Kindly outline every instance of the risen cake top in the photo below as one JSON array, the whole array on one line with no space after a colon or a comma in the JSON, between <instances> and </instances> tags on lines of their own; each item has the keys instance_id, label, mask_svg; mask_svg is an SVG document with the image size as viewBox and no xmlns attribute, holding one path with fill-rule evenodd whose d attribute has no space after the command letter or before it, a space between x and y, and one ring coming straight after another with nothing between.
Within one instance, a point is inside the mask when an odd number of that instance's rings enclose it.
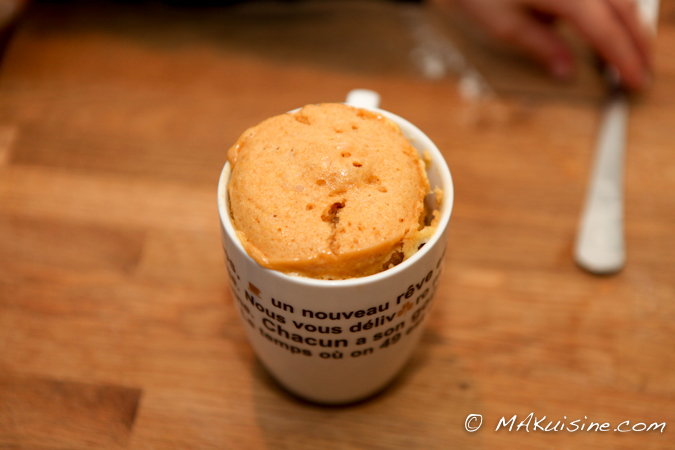
<instances>
[{"instance_id":1,"label":"risen cake top","mask_svg":"<svg viewBox=\"0 0 675 450\"><path fill-rule=\"evenodd\" d=\"M323 279L343 279L370 275L387 269L409 257L431 236L435 227L424 225L426 214L424 199L430 188L422 160L395 123L376 113L340 104L305 105L300 111L272 117L247 130L227 153L232 169L228 189L232 220L239 239L249 255L264 267L291 274Z\"/></svg>"}]
</instances>

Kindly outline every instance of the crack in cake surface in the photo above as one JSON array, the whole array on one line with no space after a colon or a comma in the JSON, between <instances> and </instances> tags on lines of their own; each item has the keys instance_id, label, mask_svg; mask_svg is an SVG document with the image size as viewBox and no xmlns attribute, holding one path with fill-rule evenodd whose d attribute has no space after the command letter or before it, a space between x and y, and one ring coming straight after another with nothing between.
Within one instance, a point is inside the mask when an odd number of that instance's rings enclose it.
<instances>
[{"instance_id":1,"label":"crack in cake surface","mask_svg":"<svg viewBox=\"0 0 675 450\"><path fill-rule=\"evenodd\" d=\"M321 217L323 221L329 223L331 226L331 231L328 240L328 247L333 255L338 255L339 251L339 246L336 239L338 231L337 226L339 222L339 213L345 206L347 200L343 199L339 202L335 202L323 213Z\"/></svg>"}]
</instances>

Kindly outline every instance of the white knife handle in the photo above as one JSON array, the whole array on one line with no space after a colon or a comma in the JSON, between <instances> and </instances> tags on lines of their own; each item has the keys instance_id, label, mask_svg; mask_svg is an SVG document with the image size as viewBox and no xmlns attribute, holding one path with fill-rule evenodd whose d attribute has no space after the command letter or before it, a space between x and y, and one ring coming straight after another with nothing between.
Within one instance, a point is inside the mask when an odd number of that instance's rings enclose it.
<instances>
[{"instance_id":1,"label":"white knife handle","mask_svg":"<svg viewBox=\"0 0 675 450\"><path fill-rule=\"evenodd\" d=\"M656 34L657 25L659 13L660 1L658 0L637 0L638 5L641 17L645 25L650 28L653 33Z\"/></svg>"},{"instance_id":2,"label":"white knife handle","mask_svg":"<svg viewBox=\"0 0 675 450\"><path fill-rule=\"evenodd\" d=\"M625 264L625 249L623 223L623 175L627 120L628 116L628 104L625 94L616 90L606 105L598 139L596 159L592 174L590 186L580 224L575 251L575 259L580 266L593 273L607 274L619 271Z\"/></svg>"}]
</instances>

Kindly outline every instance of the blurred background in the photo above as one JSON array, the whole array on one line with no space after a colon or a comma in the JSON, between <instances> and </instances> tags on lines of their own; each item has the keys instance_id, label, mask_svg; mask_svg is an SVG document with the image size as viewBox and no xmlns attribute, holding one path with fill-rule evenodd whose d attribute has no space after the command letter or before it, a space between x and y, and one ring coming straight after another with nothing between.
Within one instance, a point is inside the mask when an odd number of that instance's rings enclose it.
<instances>
[{"instance_id":1,"label":"blurred background","mask_svg":"<svg viewBox=\"0 0 675 450\"><path fill-rule=\"evenodd\" d=\"M379 448L574 448L673 449L671 424L675 426L675 136L672 131L675 90L675 2L662 0L652 88L631 98L626 175L627 267L617 275L598 278L574 265L572 249L593 158L601 107L609 91L593 52L570 27L560 27L579 61L575 77L565 84L554 80L537 64L488 37L465 14L439 1L295 1L270 2L40 1L0 6L3 25L0 70L0 448ZM427 331L409 366L389 389L367 402L340 408L311 405L287 395L261 368L245 339L227 281L219 233L215 188L229 148L244 130L266 118L310 103L339 102L355 87L380 92L382 108L406 118L423 130L442 150L454 178L456 198L442 278ZM531 412L550 421L578 419L612 424L667 422L666 432L536 433L493 431L502 416L524 418ZM469 434L463 424L468 414L483 414L484 427Z\"/></svg>"}]
</instances>

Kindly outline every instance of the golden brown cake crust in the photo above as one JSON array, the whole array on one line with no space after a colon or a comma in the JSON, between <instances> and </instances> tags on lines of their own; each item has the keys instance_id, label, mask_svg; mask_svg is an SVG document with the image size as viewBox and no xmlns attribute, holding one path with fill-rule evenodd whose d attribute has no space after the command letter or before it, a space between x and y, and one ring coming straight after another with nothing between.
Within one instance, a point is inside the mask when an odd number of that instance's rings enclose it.
<instances>
[{"instance_id":1,"label":"golden brown cake crust","mask_svg":"<svg viewBox=\"0 0 675 450\"><path fill-rule=\"evenodd\" d=\"M420 244L427 241L434 229L423 225L425 213L424 199L430 188L421 158L393 122L375 113L341 104L307 105L298 112L275 116L247 130L227 153L232 170L228 189L232 219L239 238L247 252L261 265L290 274L327 279L341 279L365 276L379 272L414 254Z\"/></svg>"}]
</instances>

